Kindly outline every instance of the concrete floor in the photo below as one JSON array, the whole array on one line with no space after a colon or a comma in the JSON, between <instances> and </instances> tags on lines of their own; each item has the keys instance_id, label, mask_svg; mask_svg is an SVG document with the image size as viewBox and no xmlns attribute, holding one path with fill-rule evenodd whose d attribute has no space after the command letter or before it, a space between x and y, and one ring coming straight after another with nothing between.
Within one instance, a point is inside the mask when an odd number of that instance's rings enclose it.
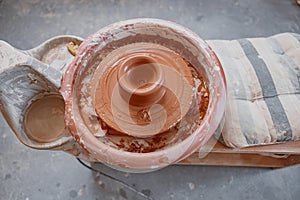
<instances>
[{"instance_id":1,"label":"concrete floor","mask_svg":"<svg viewBox=\"0 0 300 200\"><path fill-rule=\"evenodd\" d=\"M232 39L245 37L268 36L282 32L293 32L300 33L300 8L293 0L229 0L193 1L171 0L161 1L115 0L107 1L83 0L74 2L70 0L55 0L51 1L29 0L18 1L12 0L0 0L0 39L5 40L18 48L27 49L34 47L43 41L55 35L70 34L86 37L100 28L115 21L137 17L152 17L172 20L188 27L197 33L205 39ZM26 200L37 199L102 199L142 199L127 189L104 177L100 177L80 165L75 158L62 152L40 151L29 149L20 143L0 116L0 199L21 199ZM268 199L272 200L281 199L300 199L300 166L296 166L277 170L254 168L220 167L186 166L171 166L159 171L147 174L128 174L115 171L99 164L98 168L129 183L144 193L156 199Z\"/></svg>"}]
</instances>

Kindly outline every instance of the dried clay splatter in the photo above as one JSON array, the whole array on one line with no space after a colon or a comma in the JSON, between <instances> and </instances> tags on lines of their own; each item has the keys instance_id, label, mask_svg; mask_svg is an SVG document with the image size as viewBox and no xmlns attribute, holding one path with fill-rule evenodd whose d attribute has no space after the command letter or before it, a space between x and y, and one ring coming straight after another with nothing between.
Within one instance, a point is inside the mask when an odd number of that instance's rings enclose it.
<instances>
[{"instance_id":1,"label":"dried clay splatter","mask_svg":"<svg viewBox=\"0 0 300 200\"><path fill-rule=\"evenodd\" d=\"M74 56L76 55L78 51L79 45L74 43L75 42L71 42L67 44L67 47L70 53Z\"/></svg>"}]
</instances>

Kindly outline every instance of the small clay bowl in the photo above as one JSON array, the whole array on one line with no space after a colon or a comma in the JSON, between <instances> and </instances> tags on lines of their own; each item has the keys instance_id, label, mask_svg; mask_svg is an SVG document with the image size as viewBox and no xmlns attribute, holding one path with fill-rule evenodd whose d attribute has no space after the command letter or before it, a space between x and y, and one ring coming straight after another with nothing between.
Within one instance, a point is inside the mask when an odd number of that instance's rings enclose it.
<instances>
[{"instance_id":1,"label":"small clay bowl","mask_svg":"<svg viewBox=\"0 0 300 200\"><path fill-rule=\"evenodd\" d=\"M221 65L215 54L205 41L190 30L173 22L155 19L134 19L132 20L122 21L108 26L95 33L82 43L76 56L72 63L68 68L63 78L61 92L65 100L66 105L65 110L65 118L66 124L69 130L78 143L92 155L96 160L117 168L124 170L130 170L136 172L154 170L173 164L187 157L204 145L214 133L218 126L223 116L226 102L226 83L224 73ZM100 126L98 121L100 118L107 119L108 114L99 107L97 113L94 104L94 99L97 88L92 86L95 82L101 81L93 79L99 73L105 73L99 69L99 64L113 51L126 45L135 43L153 43L158 44L170 49L178 54L194 67L198 74L204 77L208 84L210 93L207 111L200 123L193 132L181 138L175 138L177 142L168 144L154 151L144 153L130 152L112 145L107 139L106 133ZM130 90L127 83L121 86L125 91ZM156 81L160 81L160 78L155 78ZM120 84L116 84L108 87L113 87ZM107 90L113 90L113 88L107 88Z\"/></svg>"}]
</instances>

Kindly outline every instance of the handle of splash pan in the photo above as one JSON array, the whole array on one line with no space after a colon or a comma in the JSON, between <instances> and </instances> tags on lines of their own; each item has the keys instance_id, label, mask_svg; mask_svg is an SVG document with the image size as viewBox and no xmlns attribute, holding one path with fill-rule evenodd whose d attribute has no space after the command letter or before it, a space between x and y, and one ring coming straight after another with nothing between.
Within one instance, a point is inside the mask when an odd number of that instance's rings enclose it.
<instances>
[{"instance_id":1,"label":"handle of splash pan","mask_svg":"<svg viewBox=\"0 0 300 200\"><path fill-rule=\"evenodd\" d=\"M47 79L58 88L60 87L61 81L61 72L60 72L48 65L40 61L35 58L30 56L19 50L13 47L9 44L7 42L3 41L0 40L0 74L14 67L20 66L24 66L25 65L30 67L37 72Z\"/></svg>"}]
</instances>

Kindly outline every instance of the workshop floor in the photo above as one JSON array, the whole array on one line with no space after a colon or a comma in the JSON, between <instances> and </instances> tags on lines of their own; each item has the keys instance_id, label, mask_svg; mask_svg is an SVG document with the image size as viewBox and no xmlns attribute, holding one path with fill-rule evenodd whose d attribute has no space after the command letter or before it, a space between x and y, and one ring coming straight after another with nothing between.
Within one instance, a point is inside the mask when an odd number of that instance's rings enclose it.
<instances>
[{"instance_id":1,"label":"workshop floor","mask_svg":"<svg viewBox=\"0 0 300 200\"><path fill-rule=\"evenodd\" d=\"M300 7L292 0L237 0L185 1L181 0L149 1L133 0L129 1L121 0L102 1L90 0L73 1L69 0L55 0L51 1L33 0L0 0L0 39L7 41L17 48L24 49L32 48L50 37L63 34L71 34L86 37L104 26L116 21L138 17L152 17L172 20L190 28L205 39L233 39L246 37L269 36L273 34L284 32L293 32L300 33ZM0 115L0 199L42 200L59 199L142 199L129 190L116 183L85 168L73 157L62 152L42 151L30 149L20 143ZM287 200L300 198L300 165L276 170L255 168L191 166L171 166L159 171L147 174L132 174L120 173L101 165L97 167L108 173L125 181L144 193L155 199L254 199Z\"/></svg>"}]
</instances>

